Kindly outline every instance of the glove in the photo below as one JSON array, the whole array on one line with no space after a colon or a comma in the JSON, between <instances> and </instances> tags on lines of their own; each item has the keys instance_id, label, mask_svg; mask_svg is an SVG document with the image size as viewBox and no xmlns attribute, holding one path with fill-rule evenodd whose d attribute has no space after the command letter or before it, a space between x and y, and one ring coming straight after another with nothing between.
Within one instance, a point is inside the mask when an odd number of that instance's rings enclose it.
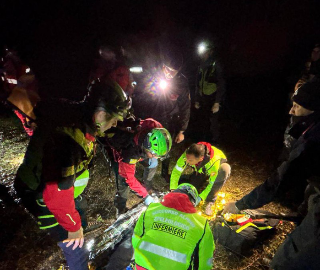
<instances>
[{"instance_id":1,"label":"glove","mask_svg":"<svg viewBox=\"0 0 320 270\"><path fill-rule=\"evenodd\" d=\"M150 195L149 195L145 198L144 203L147 207L150 203L151 203L155 202L154 198Z\"/></svg>"},{"instance_id":2,"label":"glove","mask_svg":"<svg viewBox=\"0 0 320 270\"><path fill-rule=\"evenodd\" d=\"M238 214L240 213L240 210L236 207L235 203L237 202L234 201L232 202L230 202L225 205L227 206L225 206L223 211L222 214L223 215L227 213Z\"/></svg>"}]
</instances>

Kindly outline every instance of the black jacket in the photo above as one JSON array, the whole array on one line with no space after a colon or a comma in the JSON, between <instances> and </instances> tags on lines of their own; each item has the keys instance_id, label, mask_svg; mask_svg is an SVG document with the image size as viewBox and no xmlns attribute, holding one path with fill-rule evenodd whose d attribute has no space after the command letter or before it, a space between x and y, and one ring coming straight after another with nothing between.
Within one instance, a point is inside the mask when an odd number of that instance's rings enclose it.
<instances>
[{"instance_id":1,"label":"black jacket","mask_svg":"<svg viewBox=\"0 0 320 270\"><path fill-rule=\"evenodd\" d=\"M320 172L319 168L320 160L320 118L319 117L314 117L314 121L307 126L305 130L292 147L288 159L281 164L273 175L267 179L264 183L257 187L248 194L235 203L239 210L259 208L273 200L279 190L288 189L293 186L299 184L300 181L311 181L312 185L318 188L320 187Z\"/></svg>"}]
</instances>

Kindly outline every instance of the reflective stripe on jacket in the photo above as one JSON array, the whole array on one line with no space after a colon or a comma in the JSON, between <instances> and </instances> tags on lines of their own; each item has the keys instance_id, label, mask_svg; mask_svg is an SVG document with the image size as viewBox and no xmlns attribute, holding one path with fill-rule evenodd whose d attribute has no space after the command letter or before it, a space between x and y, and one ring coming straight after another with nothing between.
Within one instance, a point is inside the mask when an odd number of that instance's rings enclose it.
<instances>
[{"instance_id":1,"label":"reflective stripe on jacket","mask_svg":"<svg viewBox=\"0 0 320 270\"><path fill-rule=\"evenodd\" d=\"M132 241L135 252L135 261L138 266L148 269L155 269L159 270L166 269L173 269L177 270L188 269L212 269L212 258L214 247L213 236L207 220L196 213L185 213L172 208L166 207L159 203L152 203L144 213L140 217L136 225Z\"/></svg>"},{"instance_id":2,"label":"reflective stripe on jacket","mask_svg":"<svg viewBox=\"0 0 320 270\"><path fill-rule=\"evenodd\" d=\"M84 151L86 155L78 164L73 164L68 167L62 168L62 177L65 178L70 178L70 177L74 179L74 198L78 197L84 190L88 183L89 177L89 172L88 167L93 157L94 153L94 142L86 139L84 133L80 129L66 128L61 128L59 130L71 137Z\"/></svg>"},{"instance_id":3,"label":"reflective stripe on jacket","mask_svg":"<svg viewBox=\"0 0 320 270\"><path fill-rule=\"evenodd\" d=\"M219 168L220 168L221 160L226 158L225 154L219 149L213 146L211 146L214 153L213 157L202 167L198 168L194 165L191 166L197 173L201 174L205 174L208 176L209 180L207 187L201 192L199 196L204 200L205 200L210 192L218 174ZM170 189L174 189L178 188L180 176L187 166L186 160L186 150L178 160L175 166L172 171L170 182Z\"/></svg>"}]
</instances>

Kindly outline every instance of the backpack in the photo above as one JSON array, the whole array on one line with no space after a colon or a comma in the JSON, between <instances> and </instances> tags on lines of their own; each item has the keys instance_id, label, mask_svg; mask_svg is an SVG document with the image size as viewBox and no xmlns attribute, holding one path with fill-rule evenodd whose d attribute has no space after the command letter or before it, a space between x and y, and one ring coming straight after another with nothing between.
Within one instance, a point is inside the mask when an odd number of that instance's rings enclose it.
<instances>
[{"instance_id":1,"label":"backpack","mask_svg":"<svg viewBox=\"0 0 320 270\"><path fill-rule=\"evenodd\" d=\"M245 212L245 214L249 214L252 220L242 225L237 224L228 222L223 219L217 222L214 228L214 236L216 241L227 249L236 254L244 256L248 256L251 255L253 248L270 238L274 235L276 231L276 227L280 221L279 219L269 218L263 218L263 216L271 216L274 214L264 211L248 210L248 213ZM259 220L254 218L259 217Z\"/></svg>"}]
</instances>

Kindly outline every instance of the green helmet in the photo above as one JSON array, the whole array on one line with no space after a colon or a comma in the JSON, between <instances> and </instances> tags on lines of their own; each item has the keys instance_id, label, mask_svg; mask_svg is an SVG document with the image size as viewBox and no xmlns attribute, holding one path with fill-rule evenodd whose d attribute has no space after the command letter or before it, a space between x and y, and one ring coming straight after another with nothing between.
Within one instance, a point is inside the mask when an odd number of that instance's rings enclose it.
<instances>
[{"instance_id":1,"label":"green helmet","mask_svg":"<svg viewBox=\"0 0 320 270\"><path fill-rule=\"evenodd\" d=\"M163 128L153 128L147 135L143 142L143 146L146 150L159 157L165 156L170 150L172 145L172 139L170 134L167 129Z\"/></svg>"},{"instance_id":2,"label":"green helmet","mask_svg":"<svg viewBox=\"0 0 320 270\"><path fill-rule=\"evenodd\" d=\"M200 203L201 199L198 194L198 192L196 188L192 185L188 183L183 183L179 185L176 190L181 190L186 192L191 196L193 205L196 206Z\"/></svg>"}]
</instances>

